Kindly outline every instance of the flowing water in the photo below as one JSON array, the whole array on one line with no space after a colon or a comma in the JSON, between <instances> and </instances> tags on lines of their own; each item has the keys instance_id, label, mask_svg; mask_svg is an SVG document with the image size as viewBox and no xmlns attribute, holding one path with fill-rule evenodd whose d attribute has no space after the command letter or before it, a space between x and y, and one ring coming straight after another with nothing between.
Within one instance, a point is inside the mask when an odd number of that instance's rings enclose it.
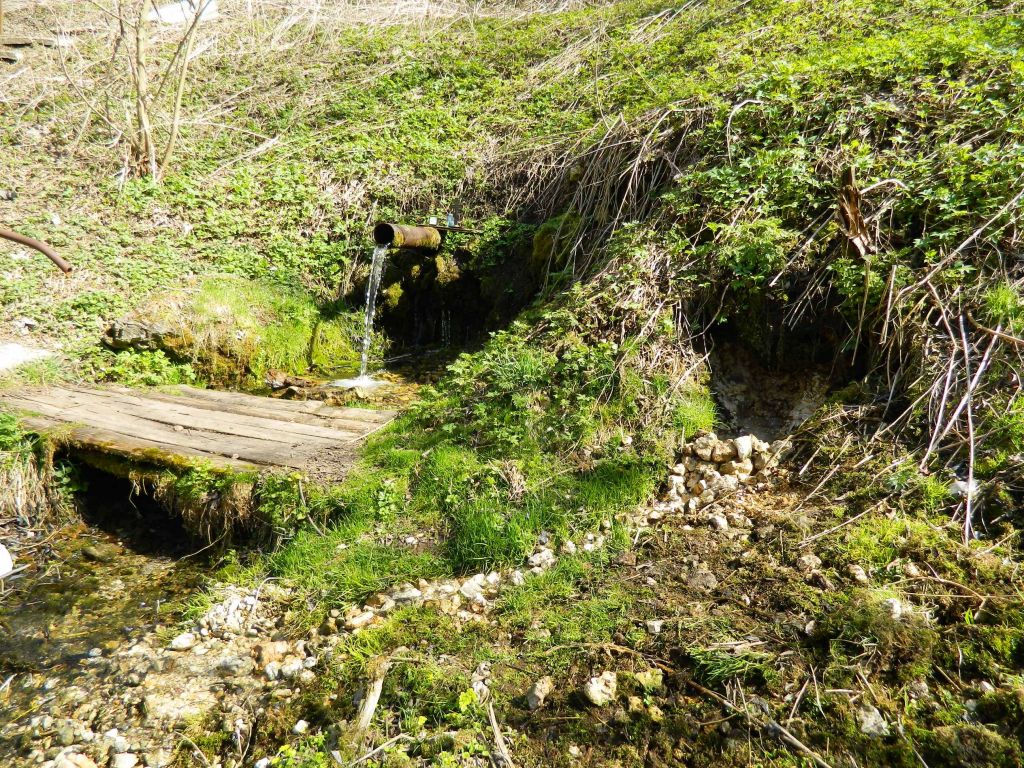
<instances>
[{"instance_id":1,"label":"flowing water","mask_svg":"<svg viewBox=\"0 0 1024 768\"><path fill-rule=\"evenodd\" d=\"M173 626L178 617L175 607L194 593L204 583L208 562L200 556L187 557L200 546L190 541L178 522L169 518L150 498L131 497L123 484L108 485L101 474L88 476L95 491L83 505L84 521L70 524L47 535L21 539L18 561L29 568L7 583L0 597L0 766L26 765L25 755L44 740L43 736L26 742L13 735L29 716L51 714L58 718L57 701L62 694L76 690L96 692L104 680L113 680L117 672L108 666L116 651L155 627ZM0 520L0 534L12 542L17 532ZM97 699L97 707L110 706Z\"/></svg>"},{"instance_id":2,"label":"flowing water","mask_svg":"<svg viewBox=\"0 0 1024 768\"><path fill-rule=\"evenodd\" d=\"M388 245L376 245L372 255L371 271L367 283L366 299L364 321L364 336L362 342L360 366L358 378L341 379L330 382L330 386L346 389L355 389L368 390L380 386L384 383L368 375L369 353L372 342L374 323L375 307L384 268Z\"/></svg>"},{"instance_id":3,"label":"flowing water","mask_svg":"<svg viewBox=\"0 0 1024 768\"><path fill-rule=\"evenodd\" d=\"M359 379L367 379L369 354L372 338L376 300L380 285L388 246L384 245L376 245L372 255L371 270L367 285L366 302L364 324L364 334L362 346Z\"/></svg>"}]
</instances>

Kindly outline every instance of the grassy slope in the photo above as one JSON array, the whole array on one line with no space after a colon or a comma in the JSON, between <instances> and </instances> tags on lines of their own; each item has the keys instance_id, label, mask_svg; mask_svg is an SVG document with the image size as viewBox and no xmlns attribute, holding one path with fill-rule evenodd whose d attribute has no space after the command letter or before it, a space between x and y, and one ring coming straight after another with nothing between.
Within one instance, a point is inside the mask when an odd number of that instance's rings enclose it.
<instances>
[{"instance_id":1,"label":"grassy slope","mask_svg":"<svg viewBox=\"0 0 1024 768\"><path fill-rule=\"evenodd\" d=\"M360 253L368 219L441 211L460 198L470 218L496 232L524 211L536 222L576 205L565 233L602 233L615 218L621 188L605 200L603 182L637 165L640 192L624 214L658 226L621 228L607 246L591 237L574 254L554 248L552 285L610 256L604 276L535 308L476 355L464 358L416 411L368 448L364 469L346 486L310 500L314 512L338 518L327 538L306 530L268 562L271 572L308 587L319 615L396 581L518 561L542 528L569 535L648 497L658 481L666 434L707 425L710 406L698 384L676 392L671 383L689 360L685 321L720 305L760 345L809 285L809 312L838 312L852 331L863 313L873 323L890 285L897 290L958 245L1014 195L1022 181L1020 20L1005 3L710 2L676 14L659 3L623 2L527 18L454 21L443 30L352 28L315 34L272 57L241 32L239 55L214 54L209 76L189 91L189 111L224 104L225 94L246 93L228 112L231 131L195 126L163 186L136 180L53 229L43 212L61 196L29 195L14 224L56 240L83 269L82 290L55 303L32 292L55 283L33 264L5 289L5 313L35 315L51 333L93 331L92 319L122 311L125 293L142 294L187 272L219 271L296 284L323 299ZM978 607L944 594L941 622L905 637L884 637L876 616L880 597L907 591L887 565L900 558L929 562L949 581L1006 595L1015 577L958 544L944 497L916 473L902 470L884 487L874 481L884 461L844 473L843 498L810 523L820 531L900 490L903 496L822 541L828 564L860 563L877 571L882 593L865 596L842 583L834 600L795 587L793 615L822 619L822 633L808 642L784 635L808 667L834 672L833 686L859 685L856 657L883 705L915 725L913 740L891 739L880 754L851 728L852 713L834 698L802 710L815 748L912 764L914 745L927 744L930 765L1012 758L1021 615L1001 597L978 629ZM409 721L474 731L481 713L457 703L468 679L435 661L443 653L516 662L501 640L505 632L532 636L530 672L552 671L568 685L586 673L588 654L556 648L582 642L641 643L634 628L649 599L600 560L573 559L508 599L496 628L462 636L429 612L409 612L354 640L341 679L353 680L366 656L430 638L424 664L407 665L385 693L384 707ZM1023 306L1009 265L1019 245L1016 226L1003 216L935 278L942 288L966 286L960 297L989 322L1019 327ZM866 204L882 248L868 266L844 249L832 221L838 174L854 164L863 188L897 177L908 189L882 184ZM737 672L708 650L708 625L698 622L678 647L660 648L716 685ZM900 655L920 654L913 669L943 691L934 712L907 703ZM966 724L965 689L982 677L1003 681L989 722ZM991 438L994 476L1019 446L1019 425L1011 409ZM640 764L633 726L612 729L602 761ZM431 529L435 543L424 555L369 540L370 532L403 533ZM59 100L41 105L58 147L70 137L77 107ZM36 116L8 125L0 150L35 169L20 133ZM744 757L699 728L688 736L724 763ZM749 684L786 715L785 689L755 674ZM793 765L793 757L766 741L754 758L764 764ZM716 715L679 695L674 715L714 720ZM148 223L157 209L193 224L189 233ZM737 634L745 619L722 602L724 637ZM591 740L602 724L582 716L571 737ZM501 237L483 243L481 258L504 258ZM112 159L93 150L85 161L110 172ZM1016 562L1012 538L993 551ZM964 673L957 651L970 660L965 683L945 682ZM763 616L747 632L776 631ZM995 501L1012 514L1011 495ZM86 147L104 137L97 126Z\"/></svg>"}]
</instances>

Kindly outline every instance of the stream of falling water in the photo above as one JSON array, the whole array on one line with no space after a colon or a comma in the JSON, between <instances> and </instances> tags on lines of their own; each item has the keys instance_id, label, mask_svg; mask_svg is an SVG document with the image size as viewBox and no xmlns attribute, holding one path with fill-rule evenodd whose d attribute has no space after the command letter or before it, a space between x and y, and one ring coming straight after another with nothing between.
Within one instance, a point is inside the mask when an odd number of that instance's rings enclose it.
<instances>
[{"instance_id":1,"label":"stream of falling water","mask_svg":"<svg viewBox=\"0 0 1024 768\"><path fill-rule=\"evenodd\" d=\"M367 377L369 353L372 340L376 299L378 293L388 246L384 245L376 245L372 255L371 270L367 285L366 302L364 324L364 333L361 356L359 379Z\"/></svg>"},{"instance_id":2,"label":"stream of falling water","mask_svg":"<svg viewBox=\"0 0 1024 768\"><path fill-rule=\"evenodd\" d=\"M378 294L388 247L387 245L376 245L372 255L371 269L367 284L364 323L364 334L362 342L360 365L358 377L351 379L342 379L331 382L331 386L348 389L353 388L371 388L382 384L368 375L369 354L372 341L376 300Z\"/></svg>"}]
</instances>

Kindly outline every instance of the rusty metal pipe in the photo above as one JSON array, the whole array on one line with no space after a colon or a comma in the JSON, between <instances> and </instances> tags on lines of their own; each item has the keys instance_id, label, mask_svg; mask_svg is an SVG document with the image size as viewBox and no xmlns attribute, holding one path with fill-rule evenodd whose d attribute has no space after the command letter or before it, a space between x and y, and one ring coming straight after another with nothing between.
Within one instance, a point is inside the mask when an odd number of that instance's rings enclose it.
<instances>
[{"instance_id":1,"label":"rusty metal pipe","mask_svg":"<svg viewBox=\"0 0 1024 768\"><path fill-rule=\"evenodd\" d=\"M441 244L441 234L439 230L430 226L413 226L380 222L373 228L373 238L376 245L398 248L433 250L439 249Z\"/></svg>"},{"instance_id":2,"label":"rusty metal pipe","mask_svg":"<svg viewBox=\"0 0 1024 768\"><path fill-rule=\"evenodd\" d=\"M73 270L72 265L56 253L52 247L45 243L36 239L26 236L4 228L0 227L0 238L6 239L37 250L48 258L63 272L67 274Z\"/></svg>"}]
</instances>

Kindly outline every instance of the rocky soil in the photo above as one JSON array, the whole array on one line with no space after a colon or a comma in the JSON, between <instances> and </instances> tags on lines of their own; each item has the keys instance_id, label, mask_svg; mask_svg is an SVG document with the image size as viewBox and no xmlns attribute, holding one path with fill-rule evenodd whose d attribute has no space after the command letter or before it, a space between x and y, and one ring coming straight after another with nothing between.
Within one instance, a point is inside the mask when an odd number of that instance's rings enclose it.
<instances>
[{"instance_id":1,"label":"rocky soil","mask_svg":"<svg viewBox=\"0 0 1024 768\"><path fill-rule=\"evenodd\" d=\"M553 566L561 555L595 551L605 546L613 521L605 520L599 530L561 543L545 533L522 568L478 573L464 577L400 584L344 611L333 610L320 626L298 640L290 629L290 606L295 597L288 588L269 580L250 590L225 584L208 590L213 602L198 619L172 632L165 628L134 631L127 640L90 649L70 672L55 678L40 674L16 675L12 681L26 707L0 727L0 738L11 765L39 765L45 768L122 768L170 766L177 757L199 752L189 732L221 733L223 768L268 764L256 747L257 731L270 715L293 718L293 733L303 736L310 726L301 716L300 697L328 667L342 637L380 624L396 607L429 606L461 623L490 621L488 615L505 586L519 586ZM680 449L661 498L622 521L640 538L667 523L712 531L727 546L741 546L751 535L754 523L742 511L751 494L766 488L789 444L782 440L770 445L749 434L728 440L706 433ZM604 670L587 682L582 695L596 707L608 705L616 700L616 673ZM684 562L690 588L711 592L720 580L695 554ZM542 708L554 685L544 676L526 692L529 710ZM646 631L660 635L664 622L650 620ZM478 669L477 683L486 689L489 672ZM629 566L637 558L624 555L620 563ZM647 711L648 705L630 701L630 705Z\"/></svg>"}]
</instances>

